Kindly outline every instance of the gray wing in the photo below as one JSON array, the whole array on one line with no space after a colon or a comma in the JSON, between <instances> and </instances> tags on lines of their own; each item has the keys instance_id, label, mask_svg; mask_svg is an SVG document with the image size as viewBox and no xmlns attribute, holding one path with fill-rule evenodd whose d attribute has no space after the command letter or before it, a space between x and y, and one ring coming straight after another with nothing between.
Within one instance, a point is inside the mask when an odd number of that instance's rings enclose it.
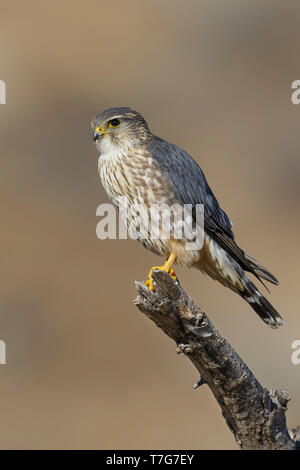
<instances>
[{"instance_id":1,"label":"gray wing","mask_svg":"<svg viewBox=\"0 0 300 470\"><path fill-rule=\"evenodd\" d=\"M194 207L197 204L204 204L205 220L205 225L207 225L210 231L218 231L223 232L232 239L234 238L231 221L225 212L221 209L217 200L208 184L204 174L199 166L190 155L180 148L157 137L154 137L151 143L150 151L158 163L161 170L167 178L178 200L182 204L192 204Z\"/></svg>"},{"instance_id":2,"label":"gray wing","mask_svg":"<svg viewBox=\"0 0 300 470\"><path fill-rule=\"evenodd\" d=\"M266 279L265 275L258 273L258 267L262 265L255 264L255 260L250 258L234 241L234 235L232 231L232 224L226 213L221 209L217 200L207 182L203 172L199 166L191 156L183 150L178 147L163 140L158 137L154 136L149 146L149 149L156 160L161 170L169 182L180 204L192 204L194 207L197 204L204 204L204 229L228 254L234 258L243 269L252 273L259 279L259 275ZM278 281L271 274L267 272L269 276L268 280L274 283Z\"/></svg>"}]
</instances>

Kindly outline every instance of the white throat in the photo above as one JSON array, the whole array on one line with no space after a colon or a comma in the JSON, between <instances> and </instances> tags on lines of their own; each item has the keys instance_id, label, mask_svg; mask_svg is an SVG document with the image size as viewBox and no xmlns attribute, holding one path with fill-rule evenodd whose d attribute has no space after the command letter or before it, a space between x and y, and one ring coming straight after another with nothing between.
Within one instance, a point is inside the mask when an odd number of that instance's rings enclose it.
<instances>
[{"instance_id":1,"label":"white throat","mask_svg":"<svg viewBox=\"0 0 300 470\"><path fill-rule=\"evenodd\" d=\"M105 137L97 142L96 146L100 154L98 161L98 170L103 165L116 164L120 162L127 157L131 147L134 145L134 142L127 143L122 145L118 144L118 145L113 144L109 138Z\"/></svg>"}]
</instances>

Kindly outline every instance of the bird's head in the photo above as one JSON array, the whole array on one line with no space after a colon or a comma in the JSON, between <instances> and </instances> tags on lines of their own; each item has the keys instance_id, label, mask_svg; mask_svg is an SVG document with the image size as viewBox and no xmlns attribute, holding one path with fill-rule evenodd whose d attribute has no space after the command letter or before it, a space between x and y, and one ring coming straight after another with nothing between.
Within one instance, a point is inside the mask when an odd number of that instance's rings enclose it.
<instances>
[{"instance_id":1,"label":"bird's head","mask_svg":"<svg viewBox=\"0 0 300 470\"><path fill-rule=\"evenodd\" d=\"M141 114L127 107L121 107L119 108L112 108L104 111L93 118L91 124L93 134L93 138L97 148L101 154L106 153L123 148L127 148L141 143L151 135L147 123Z\"/></svg>"}]
</instances>

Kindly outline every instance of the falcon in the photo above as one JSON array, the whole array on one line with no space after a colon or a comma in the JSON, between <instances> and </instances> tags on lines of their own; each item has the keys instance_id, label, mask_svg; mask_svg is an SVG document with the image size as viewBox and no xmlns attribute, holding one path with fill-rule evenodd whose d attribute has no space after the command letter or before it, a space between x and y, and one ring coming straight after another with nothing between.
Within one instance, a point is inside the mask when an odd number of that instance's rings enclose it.
<instances>
[{"instance_id":1,"label":"falcon","mask_svg":"<svg viewBox=\"0 0 300 470\"><path fill-rule=\"evenodd\" d=\"M101 181L108 196L112 203L121 210L121 202L125 200L130 210L137 202L146 210L141 212L137 239L149 250L167 259L162 266L153 266L145 283L152 291L156 289L151 275L154 269L164 270L176 281L176 276L172 266L176 263L196 268L241 296L254 310L267 325L274 329L283 324L283 320L279 314L261 293L246 273L251 273L264 285L262 279L278 286L278 281L262 264L250 256L236 244L232 228L232 222L221 208L200 167L191 156L179 147L152 134L146 121L140 113L128 107L120 107L106 110L94 117L91 123L94 141L99 152L98 168ZM165 236L165 227L159 215L156 221L156 236L149 230L148 217L153 207L158 207L162 204L172 207L190 207L190 219L194 232L198 229L198 206L203 207L203 239L201 245L193 244L191 249L190 237L174 237L176 216L169 219L173 230L169 237ZM125 218L130 233L134 216Z\"/></svg>"}]
</instances>

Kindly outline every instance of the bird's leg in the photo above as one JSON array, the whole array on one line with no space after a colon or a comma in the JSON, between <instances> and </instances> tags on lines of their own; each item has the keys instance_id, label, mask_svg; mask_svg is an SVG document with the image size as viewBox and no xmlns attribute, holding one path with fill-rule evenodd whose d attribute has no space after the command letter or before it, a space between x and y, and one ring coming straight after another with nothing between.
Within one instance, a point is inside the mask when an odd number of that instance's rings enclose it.
<instances>
[{"instance_id":1,"label":"bird's leg","mask_svg":"<svg viewBox=\"0 0 300 470\"><path fill-rule=\"evenodd\" d=\"M164 264L163 266L153 266L150 271L148 277L147 282L146 280L145 285L150 288L149 289L153 291L155 290L154 288L152 274L154 270L158 270L165 271L171 276L173 280L177 281L177 277L172 267L176 259L176 255L172 252L171 254Z\"/></svg>"},{"instance_id":2,"label":"bird's leg","mask_svg":"<svg viewBox=\"0 0 300 470\"><path fill-rule=\"evenodd\" d=\"M172 278L172 279L176 281L177 278L175 273L172 267L176 259L176 256L173 252L166 261L162 267L162 270L164 270L168 272L168 273Z\"/></svg>"}]
</instances>

